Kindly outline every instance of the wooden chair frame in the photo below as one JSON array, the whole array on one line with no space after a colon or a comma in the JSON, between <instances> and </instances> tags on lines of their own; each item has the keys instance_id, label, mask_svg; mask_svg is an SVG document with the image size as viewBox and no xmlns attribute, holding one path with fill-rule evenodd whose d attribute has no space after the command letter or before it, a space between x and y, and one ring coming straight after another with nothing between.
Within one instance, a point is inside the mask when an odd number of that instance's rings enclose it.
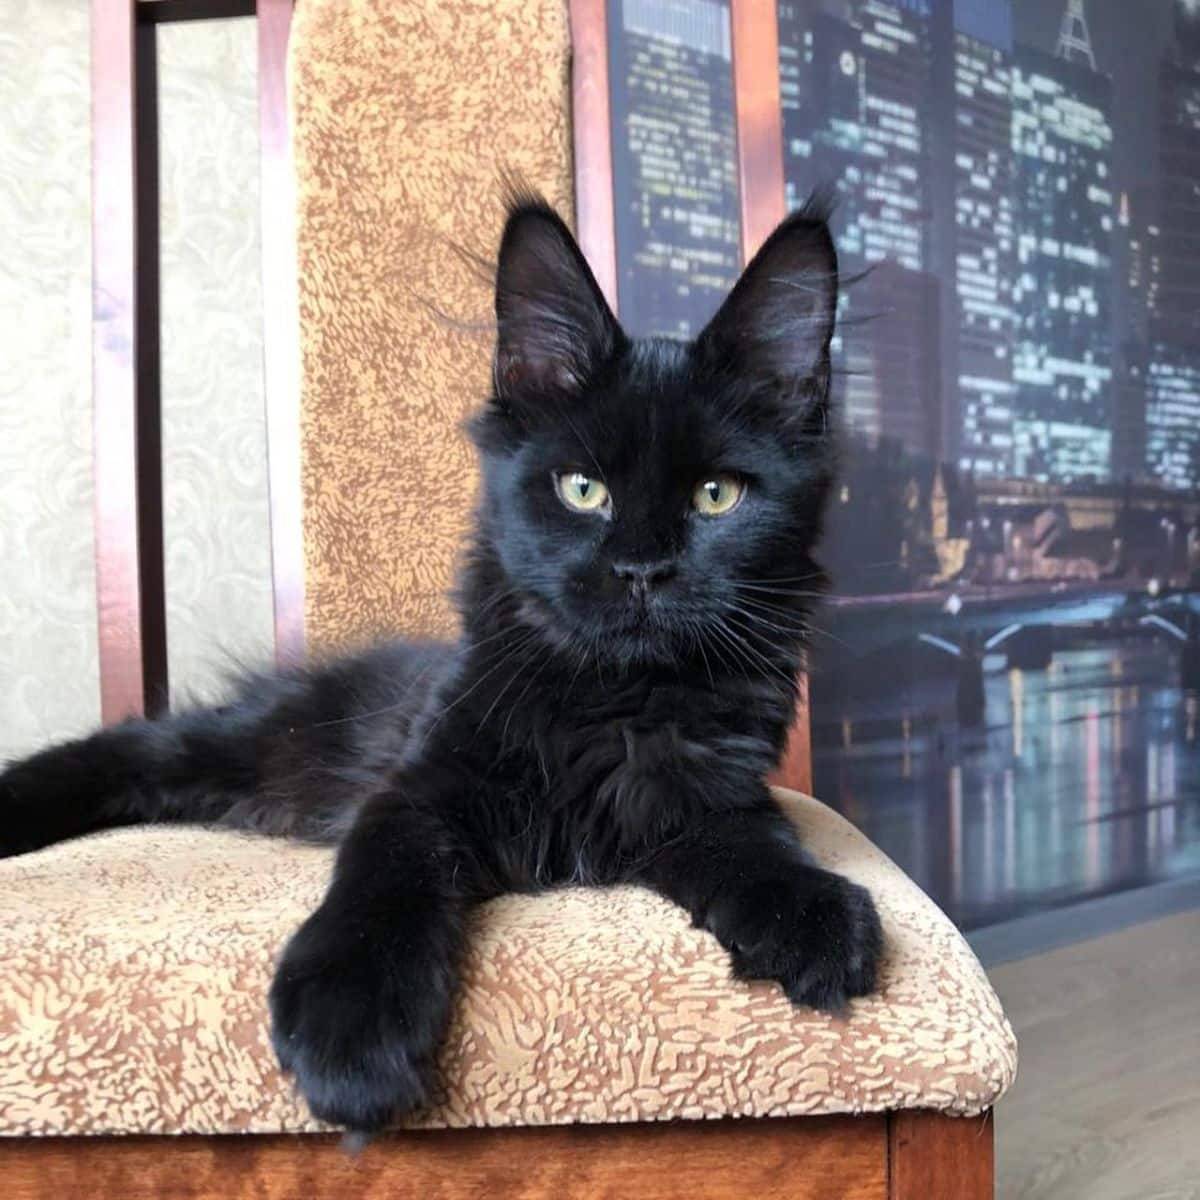
<instances>
[{"instance_id":1,"label":"wooden chair frame","mask_svg":"<svg viewBox=\"0 0 1200 1200\"><path fill-rule=\"evenodd\" d=\"M9 1200L336 1200L610 1200L699 1200L750 1196L757 1200L983 1200L993 1195L991 1117L965 1121L933 1113L908 1112L882 1115L409 1132L386 1135L355 1157L347 1153L337 1136L311 1135L57 1138L0 1140L0 1174Z\"/></svg>"},{"instance_id":2,"label":"wooden chair frame","mask_svg":"<svg viewBox=\"0 0 1200 1200\"><path fill-rule=\"evenodd\" d=\"M299 423L299 354L292 166L288 139L285 61L293 0L92 0L95 520L102 712L105 722L166 708L167 682L162 513L155 28L166 21L257 15L262 179L265 368L276 658L288 664L304 654L304 616ZM987 1200L994 1194L991 1114L971 1121L918 1111L840 1117L396 1133L352 1159L334 1137L247 1136L239 1137L0 1138L0 1177L11 1200L118 1198L365 1197L641 1197L650 1200L746 1195L831 1200ZM747 259L785 213L776 0L730 0L743 258ZM574 51L573 94L577 220L581 244L614 308L617 275L606 0L569 0ZM804 791L812 790L806 692L803 688L796 727L777 781Z\"/></svg>"},{"instance_id":3,"label":"wooden chair frame","mask_svg":"<svg viewBox=\"0 0 1200 1200\"><path fill-rule=\"evenodd\" d=\"M93 359L95 542L102 720L108 724L132 714L156 714L166 709L168 690L162 508L158 149L156 31L161 23L257 16L261 176L264 363L276 659L284 665L303 655L304 630L300 455L299 338L294 226L295 198L287 123L286 55L293 0L115 0L92 0Z\"/></svg>"}]
</instances>

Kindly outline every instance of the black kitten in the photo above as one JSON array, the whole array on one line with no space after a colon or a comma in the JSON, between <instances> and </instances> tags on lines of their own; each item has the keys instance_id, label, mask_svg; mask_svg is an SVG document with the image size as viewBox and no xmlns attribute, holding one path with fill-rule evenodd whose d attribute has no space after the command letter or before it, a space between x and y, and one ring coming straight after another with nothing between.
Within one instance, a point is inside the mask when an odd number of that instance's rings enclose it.
<instances>
[{"instance_id":1,"label":"black kitten","mask_svg":"<svg viewBox=\"0 0 1200 1200\"><path fill-rule=\"evenodd\" d=\"M738 977L778 981L793 1001L836 1011L873 988L882 939L875 909L865 890L812 864L763 782L780 755L793 714L806 618L822 574L811 557L832 476L833 451L828 430L829 350L837 293L836 256L823 215L814 208L789 217L772 235L697 341L630 340L616 323L567 227L541 201L515 202L499 248L495 393L471 427L482 457L484 488L459 598L465 631L458 646L395 644L308 671L246 680L233 704L153 722L133 721L33 756L0 774L0 855L25 852L93 829L144 821L207 822L340 844L329 893L285 948L270 994L275 1049L319 1118L369 1131L424 1102L449 1013L469 907L499 893L569 883L640 882L682 905L729 950Z\"/></svg>"}]
</instances>

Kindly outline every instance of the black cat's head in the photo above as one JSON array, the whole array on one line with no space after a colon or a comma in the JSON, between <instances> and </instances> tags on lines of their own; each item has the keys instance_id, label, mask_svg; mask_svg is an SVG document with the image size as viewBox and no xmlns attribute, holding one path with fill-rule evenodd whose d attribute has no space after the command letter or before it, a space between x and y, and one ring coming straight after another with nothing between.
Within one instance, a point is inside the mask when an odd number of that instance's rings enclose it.
<instances>
[{"instance_id":1,"label":"black cat's head","mask_svg":"<svg viewBox=\"0 0 1200 1200\"><path fill-rule=\"evenodd\" d=\"M821 579L812 557L835 460L829 425L829 350L837 298L837 260L823 211L815 204L787 218L766 241L709 324L694 342L631 338L620 328L567 227L545 203L527 197L513 205L500 245L496 293L497 338L493 396L472 427L484 463L479 542L498 567L490 588L514 596L524 617L555 642L616 663L672 663L703 650L717 658L746 642L799 642L805 615Z\"/></svg>"}]
</instances>

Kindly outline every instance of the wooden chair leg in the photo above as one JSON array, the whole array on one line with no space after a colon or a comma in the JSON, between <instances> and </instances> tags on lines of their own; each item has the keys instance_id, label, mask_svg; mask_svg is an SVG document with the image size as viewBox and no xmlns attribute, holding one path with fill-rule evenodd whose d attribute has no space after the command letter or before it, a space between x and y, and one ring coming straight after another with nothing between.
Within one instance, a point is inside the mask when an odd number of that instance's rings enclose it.
<instances>
[{"instance_id":1,"label":"wooden chair leg","mask_svg":"<svg viewBox=\"0 0 1200 1200\"><path fill-rule=\"evenodd\" d=\"M929 1111L893 1112L889 1118L889 1200L994 1200L994 1146L992 1117L990 1111L977 1119L956 1118Z\"/></svg>"}]
</instances>

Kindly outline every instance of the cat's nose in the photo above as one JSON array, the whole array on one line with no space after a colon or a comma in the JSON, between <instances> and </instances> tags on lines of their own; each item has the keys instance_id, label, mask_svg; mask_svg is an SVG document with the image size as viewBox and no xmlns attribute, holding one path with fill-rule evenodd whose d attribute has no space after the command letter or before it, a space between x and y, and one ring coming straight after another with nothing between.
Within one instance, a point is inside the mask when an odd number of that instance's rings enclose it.
<instances>
[{"instance_id":1,"label":"cat's nose","mask_svg":"<svg viewBox=\"0 0 1200 1200\"><path fill-rule=\"evenodd\" d=\"M639 563L613 562L611 568L614 575L628 584L635 594L644 596L651 588L661 585L675 574L677 564L672 560L660 560L652 562Z\"/></svg>"}]
</instances>

